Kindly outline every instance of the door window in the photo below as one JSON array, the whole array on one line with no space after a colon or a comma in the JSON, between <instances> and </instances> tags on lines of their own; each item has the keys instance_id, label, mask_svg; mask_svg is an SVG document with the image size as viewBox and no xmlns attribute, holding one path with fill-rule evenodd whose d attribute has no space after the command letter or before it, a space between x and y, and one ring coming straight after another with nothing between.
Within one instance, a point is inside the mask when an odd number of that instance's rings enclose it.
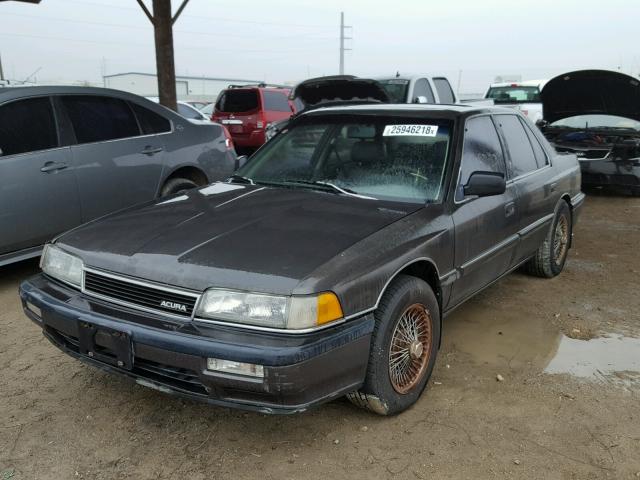
<instances>
[{"instance_id":1,"label":"door window","mask_svg":"<svg viewBox=\"0 0 640 480\"><path fill-rule=\"evenodd\" d=\"M439 96L440 103L444 103L448 104L455 103L454 95L448 80L445 78L433 78L433 81Z\"/></svg>"},{"instance_id":2,"label":"door window","mask_svg":"<svg viewBox=\"0 0 640 480\"><path fill-rule=\"evenodd\" d=\"M132 137L140 135L139 128L133 113L126 102L120 99L101 96L80 96L71 95L61 97L62 102L66 109L73 127L78 144L89 143Z\"/></svg>"},{"instance_id":3,"label":"door window","mask_svg":"<svg viewBox=\"0 0 640 480\"><path fill-rule=\"evenodd\" d=\"M512 178L520 176L536 170L538 166L531 144L522 124L516 115L497 115L496 117L503 132L511 163L511 174Z\"/></svg>"},{"instance_id":4,"label":"door window","mask_svg":"<svg viewBox=\"0 0 640 480\"><path fill-rule=\"evenodd\" d=\"M135 103L130 103L137 117L144 134L157 134L171 131L171 125L169 120L154 112Z\"/></svg>"},{"instance_id":5,"label":"door window","mask_svg":"<svg viewBox=\"0 0 640 480\"><path fill-rule=\"evenodd\" d=\"M463 188L467 183L471 174L476 171L493 172L500 173L506 176L506 168L502 149L496 129L493 122L489 116L472 117L466 121L465 128L465 133L458 187L456 193L456 200L461 201L464 196Z\"/></svg>"},{"instance_id":6,"label":"door window","mask_svg":"<svg viewBox=\"0 0 640 480\"><path fill-rule=\"evenodd\" d=\"M49 97L39 97L15 101L0 106L0 156L4 156L50 149L59 146L55 121L52 106Z\"/></svg>"},{"instance_id":7,"label":"door window","mask_svg":"<svg viewBox=\"0 0 640 480\"><path fill-rule=\"evenodd\" d=\"M264 105L264 109L268 111L288 112L291 113L291 109L287 98L284 94L277 92L268 91L264 90L263 93Z\"/></svg>"},{"instance_id":8,"label":"door window","mask_svg":"<svg viewBox=\"0 0 640 480\"><path fill-rule=\"evenodd\" d=\"M435 103L435 100L433 92L426 78L421 78L416 81L414 88L414 96L413 101L417 103L417 97L426 97L428 103Z\"/></svg>"},{"instance_id":9,"label":"door window","mask_svg":"<svg viewBox=\"0 0 640 480\"><path fill-rule=\"evenodd\" d=\"M541 168L548 164L548 158L545 152L538 139L532 131L530 127L525 123L523 119L519 119L523 125L531 143L534 153L538 168Z\"/></svg>"}]
</instances>

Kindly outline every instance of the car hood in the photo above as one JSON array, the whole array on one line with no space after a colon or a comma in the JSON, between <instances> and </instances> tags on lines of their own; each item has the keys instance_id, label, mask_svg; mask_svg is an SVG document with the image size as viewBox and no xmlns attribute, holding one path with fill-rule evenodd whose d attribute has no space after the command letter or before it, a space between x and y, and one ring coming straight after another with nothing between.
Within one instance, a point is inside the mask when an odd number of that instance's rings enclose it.
<instances>
[{"instance_id":1,"label":"car hood","mask_svg":"<svg viewBox=\"0 0 640 480\"><path fill-rule=\"evenodd\" d=\"M73 230L59 237L56 242L62 248L82 258L87 266L162 283L198 290L214 286L279 294L291 294L300 281L353 244L422 207L421 205L373 200L306 189L286 189L222 183L215 183L198 190L113 214Z\"/></svg>"},{"instance_id":2,"label":"car hood","mask_svg":"<svg viewBox=\"0 0 640 480\"><path fill-rule=\"evenodd\" d=\"M601 70L583 70L563 74L552 79L543 87L541 94L543 109L543 119L550 123L577 115L600 114L624 117L640 121L640 82L633 77L617 72Z\"/></svg>"},{"instance_id":3,"label":"car hood","mask_svg":"<svg viewBox=\"0 0 640 480\"><path fill-rule=\"evenodd\" d=\"M376 80L361 78L349 75L337 75L314 78L306 80L297 85L290 93L290 99L293 100L297 99L302 101L307 108L326 103L364 101L375 101L384 103L388 103L390 100L385 90Z\"/></svg>"}]
</instances>

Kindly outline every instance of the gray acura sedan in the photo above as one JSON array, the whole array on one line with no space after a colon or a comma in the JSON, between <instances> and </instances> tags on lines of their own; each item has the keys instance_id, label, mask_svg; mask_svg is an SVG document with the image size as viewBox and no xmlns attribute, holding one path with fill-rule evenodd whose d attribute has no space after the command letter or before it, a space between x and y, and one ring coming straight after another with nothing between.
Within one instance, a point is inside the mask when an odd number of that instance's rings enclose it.
<instances>
[{"instance_id":1,"label":"gray acura sedan","mask_svg":"<svg viewBox=\"0 0 640 480\"><path fill-rule=\"evenodd\" d=\"M441 320L464 301L522 264L531 274L552 278L562 271L584 195L580 191L580 171L575 155L557 155L537 129L515 110L491 107L370 104L316 109L296 117L286 129L262 148L229 180L115 214L64 233L47 246L42 259L42 273L24 282L19 289L26 315L43 329L44 335L59 349L91 365L135 379L141 385L218 404L275 413L299 412L345 394L356 404L379 414L396 414L416 403L429 380L441 342Z\"/></svg>"},{"instance_id":2,"label":"gray acura sedan","mask_svg":"<svg viewBox=\"0 0 640 480\"><path fill-rule=\"evenodd\" d=\"M82 87L42 86L0 89L0 266L39 255L43 244L61 232L108 213L165 195L227 178L236 168L236 155L223 126L212 123L195 123L163 107L138 96L114 90Z\"/></svg>"}]
</instances>

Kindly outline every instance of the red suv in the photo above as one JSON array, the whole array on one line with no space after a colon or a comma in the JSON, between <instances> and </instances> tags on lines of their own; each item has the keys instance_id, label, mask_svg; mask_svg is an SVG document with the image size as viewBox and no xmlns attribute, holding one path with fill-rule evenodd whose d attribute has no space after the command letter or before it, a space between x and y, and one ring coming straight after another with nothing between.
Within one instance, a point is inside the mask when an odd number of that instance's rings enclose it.
<instances>
[{"instance_id":1,"label":"red suv","mask_svg":"<svg viewBox=\"0 0 640 480\"><path fill-rule=\"evenodd\" d=\"M266 141L265 132L268 125L288 118L297 111L295 104L288 99L291 88L261 84L256 85L230 86L219 94L211 119L224 125L228 128L236 148L249 150L258 148Z\"/></svg>"}]
</instances>

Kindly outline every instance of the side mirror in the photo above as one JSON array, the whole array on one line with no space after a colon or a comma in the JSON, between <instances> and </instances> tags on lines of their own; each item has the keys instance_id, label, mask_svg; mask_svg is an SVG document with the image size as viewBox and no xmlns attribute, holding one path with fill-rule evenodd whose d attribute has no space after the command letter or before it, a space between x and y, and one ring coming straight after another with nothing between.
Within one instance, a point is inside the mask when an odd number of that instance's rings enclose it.
<instances>
[{"instance_id":1,"label":"side mirror","mask_svg":"<svg viewBox=\"0 0 640 480\"><path fill-rule=\"evenodd\" d=\"M245 165L248 160L248 156L246 155L241 155L236 158L236 170L237 170Z\"/></svg>"},{"instance_id":2,"label":"side mirror","mask_svg":"<svg viewBox=\"0 0 640 480\"><path fill-rule=\"evenodd\" d=\"M506 183L504 175L496 172L476 171L471 174L467 183L463 188L464 194L466 196L490 196L503 194L506 189Z\"/></svg>"},{"instance_id":3,"label":"side mirror","mask_svg":"<svg viewBox=\"0 0 640 480\"><path fill-rule=\"evenodd\" d=\"M414 98L414 103L420 104L424 104L428 103L428 100L426 96L418 96Z\"/></svg>"},{"instance_id":4,"label":"side mirror","mask_svg":"<svg viewBox=\"0 0 640 480\"><path fill-rule=\"evenodd\" d=\"M547 121L543 119L538 119L535 123L535 124L540 130L544 130L548 125L548 121Z\"/></svg>"}]
</instances>

